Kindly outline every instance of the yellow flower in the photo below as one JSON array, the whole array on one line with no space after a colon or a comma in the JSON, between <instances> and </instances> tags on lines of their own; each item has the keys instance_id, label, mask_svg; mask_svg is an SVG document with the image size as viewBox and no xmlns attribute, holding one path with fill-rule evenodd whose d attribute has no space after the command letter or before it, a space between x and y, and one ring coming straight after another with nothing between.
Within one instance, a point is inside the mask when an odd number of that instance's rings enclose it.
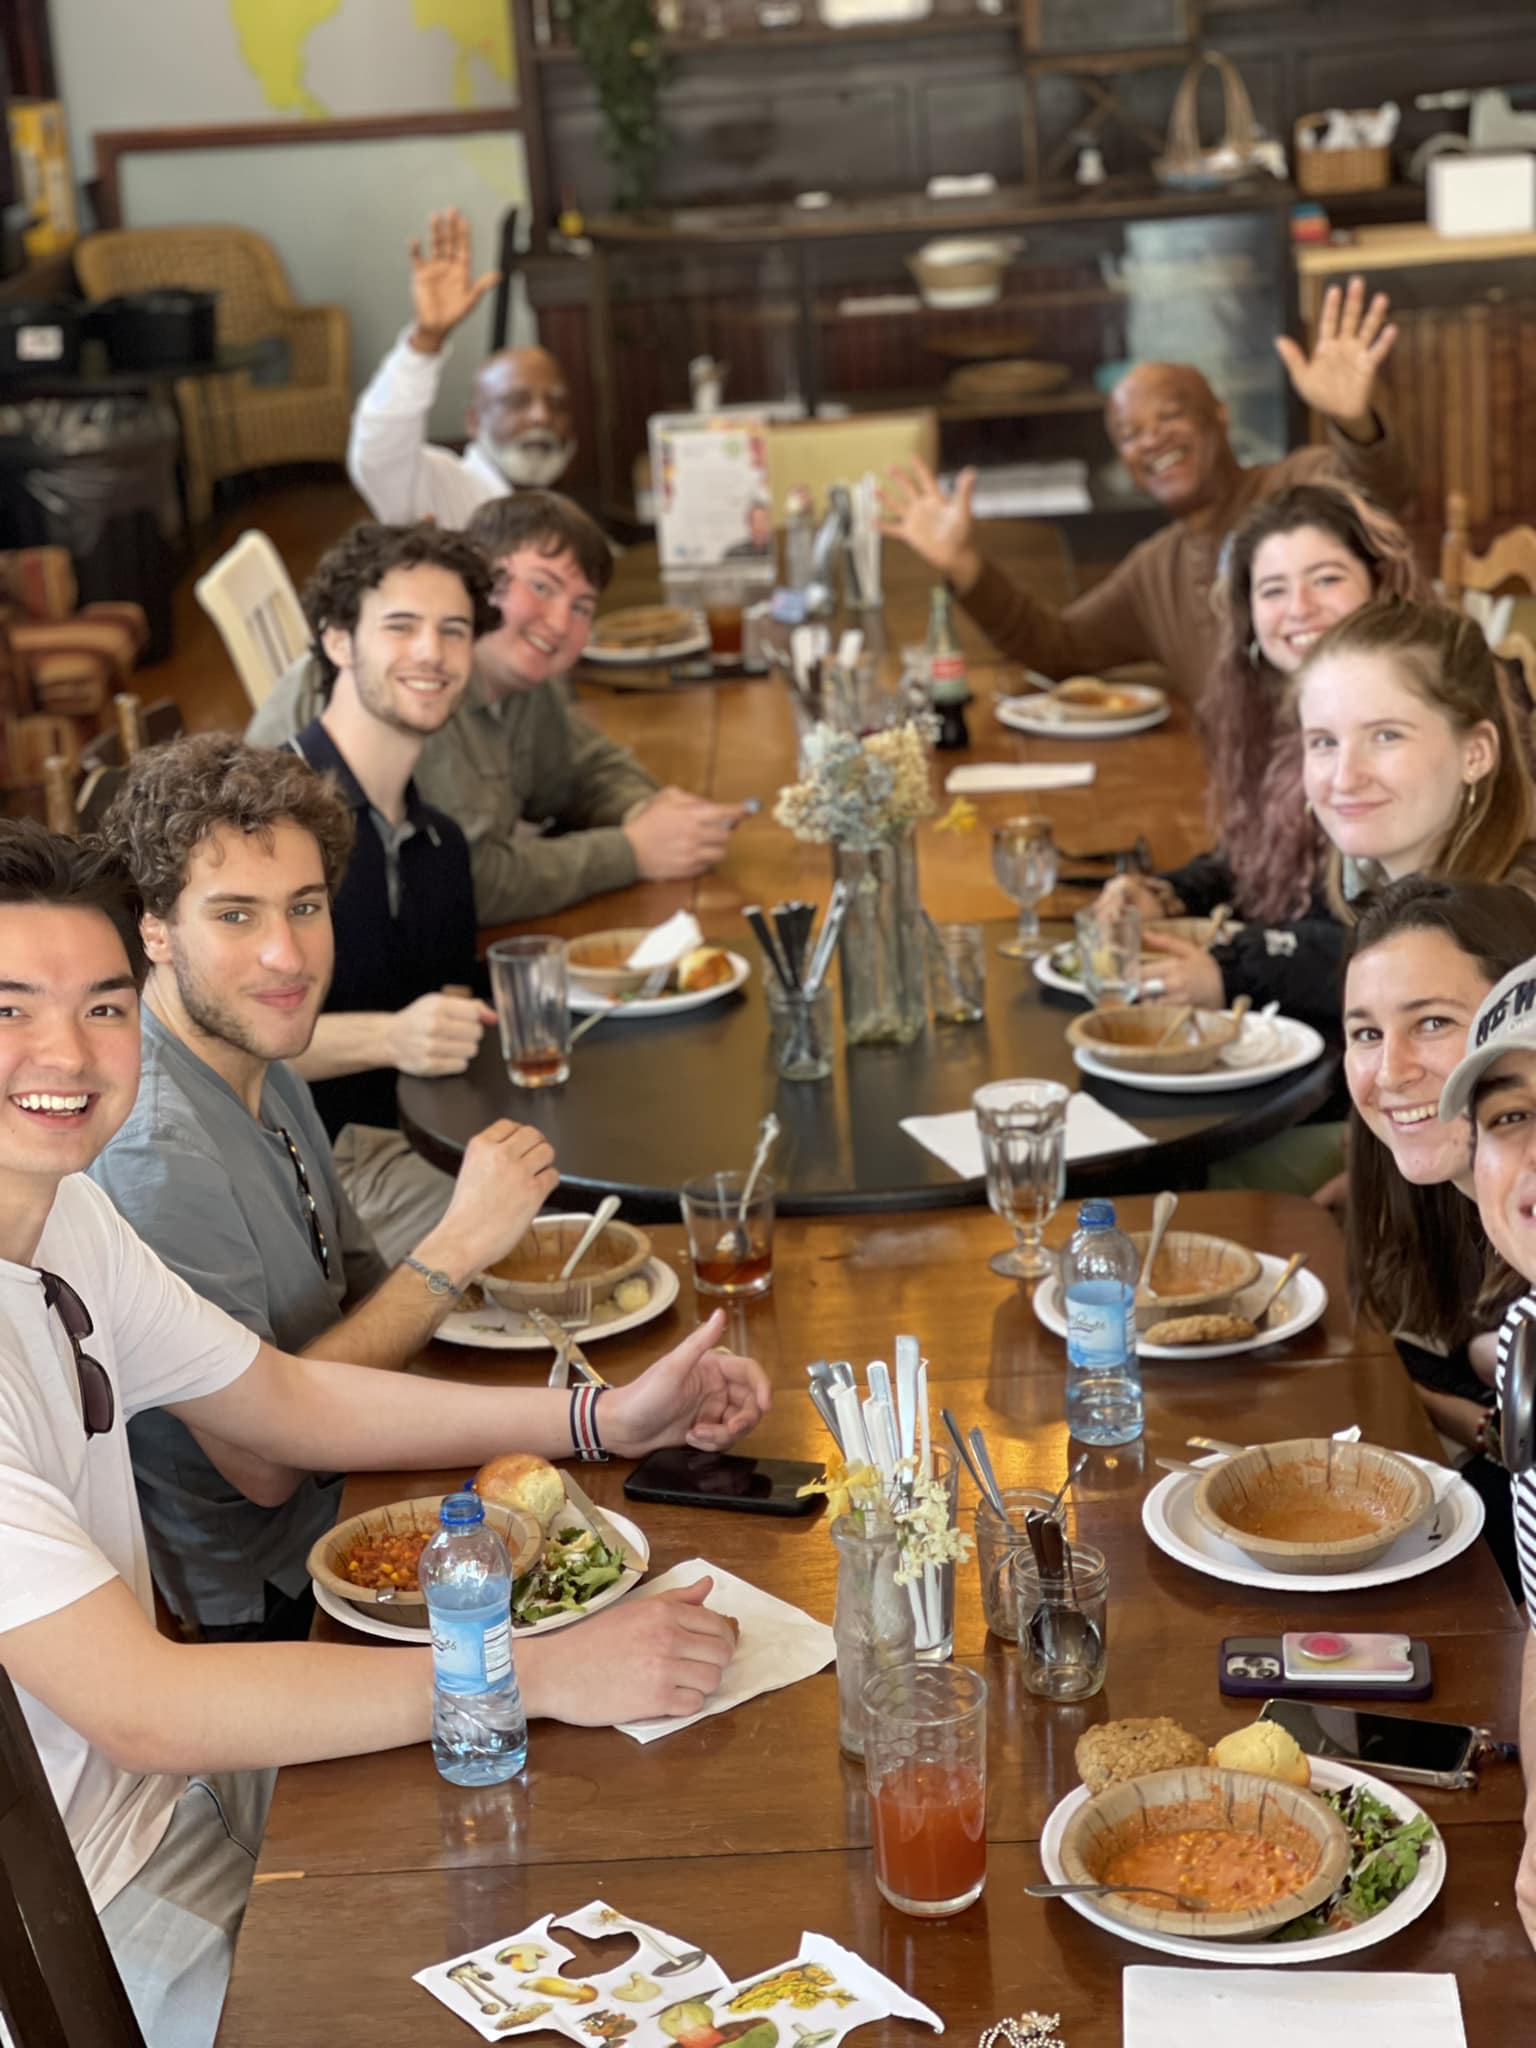
<instances>
[{"instance_id":1,"label":"yellow flower","mask_svg":"<svg viewBox=\"0 0 1536 2048\"><path fill-rule=\"evenodd\" d=\"M867 1465L849 1467L840 1448L834 1445L826 1455L824 1475L798 1489L798 1498L820 1493L827 1499L829 1522L856 1510L871 1506L880 1493L879 1473Z\"/></svg>"},{"instance_id":2,"label":"yellow flower","mask_svg":"<svg viewBox=\"0 0 1536 2048\"><path fill-rule=\"evenodd\" d=\"M979 822L979 812L973 804L963 797L956 797L945 815L936 822L934 829L941 832L969 833L977 829Z\"/></svg>"}]
</instances>

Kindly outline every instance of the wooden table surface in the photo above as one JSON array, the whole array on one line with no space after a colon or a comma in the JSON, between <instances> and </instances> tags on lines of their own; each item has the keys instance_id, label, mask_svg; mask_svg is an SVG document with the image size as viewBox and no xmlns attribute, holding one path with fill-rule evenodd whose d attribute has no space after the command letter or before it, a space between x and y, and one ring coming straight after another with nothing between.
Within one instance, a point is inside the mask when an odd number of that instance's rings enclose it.
<instances>
[{"instance_id":1,"label":"wooden table surface","mask_svg":"<svg viewBox=\"0 0 1536 2048\"><path fill-rule=\"evenodd\" d=\"M1075 1783L1072 1748L1083 1727L1119 1716L1167 1712L1213 1740L1255 1710L1217 1693L1215 1658L1221 1637L1308 1624L1412 1629L1431 1643L1437 1690L1420 1714L1485 1722L1512 1738L1524 1630L1484 1545L1401 1587L1319 1598L1233 1589L1164 1558L1143 1536L1139 1512L1159 1455L1179 1455L1192 1432L1257 1441L1360 1424L1369 1439L1433 1457L1437 1446L1412 1388L1380 1332L1354 1329L1345 1298L1341 1243L1324 1213L1290 1196L1186 1195L1180 1219L1280 1254L1303 1248L1331 1294L1327 1316L1291 1346L1244 1360L1146 1367L1147 1435L1138 1444L1096 1452L1074 1491L1081 1535L1104 1546L1111 1563L1108 1680L1098 1700L1051 1706L1023 1693L1011 1650L984 1632L974 1563L959 1570L955 1653L989 1677L989 1880L982 1901L952 1922L911 1921L880 1902L873 1881L861 1770L838 1752L832 1670L642 1747L615 1731L536 1725L526 1774L512 1786L464 1792L440 1780L424 1747L282 1772L219 2038L226 2048L294 2048L364 2039L387 2048L451 2048L470 2039L463 2024L408 1980L415 1969L597 1897L700 1943L738 1974L794 1954L803 1928L846 1942L934 2007L964 2045L992 2020L1033 2007L1060 2014L1068 2048L1106 2048L1120 2040L1120 1969L1157 1958L1020 1889L1040 1875L1038 1840L1047 1813ZM732 1310L732 1340L764 1359L777 1399L752 1446L767 1455L820 1457L825 1439L802 1389L807 1358L887 1356L897 1328L921 1335L942 1403L986 1427L1002 1483L1059 1483L1069 1450L1062 1410L1063 1346L1037 1324L1025 1296L986 1270L1000 1227L985 1211L926 1211L871 1219L791 1218L780 1227L772 1294ZM1516 1767L1491 1764L1476 1793L1423 1796L1446 1836L1449 1870L1442 1896L1409 1931L1350 1960L1351 1969L1456 1970L1472 2048L1536 2038L1536 1971L1512 1901L1523 1795ZM654 1571L700 1556L831 1621L836 1563L822 1515L796 1522L644 1505ZM602 1344L603 1371L621 1380L689 1327L696 1310L677 1229L659 1229L655 1247L685 1273L679 1303L652 1325ZM537 1359L435 1346L417 1370L522 1385L540 1377ZM353 1479L346 1509L455 1483L463 1475L400 1473ZM895 2021L860 2035L870 2048L911 2048L920 2030ZM623 1466L584 1469L598 1500L621 1506ZM1144 1224L1149 1204L1129 1200L1124 1220Z\"/></svg>"}]
</instances>

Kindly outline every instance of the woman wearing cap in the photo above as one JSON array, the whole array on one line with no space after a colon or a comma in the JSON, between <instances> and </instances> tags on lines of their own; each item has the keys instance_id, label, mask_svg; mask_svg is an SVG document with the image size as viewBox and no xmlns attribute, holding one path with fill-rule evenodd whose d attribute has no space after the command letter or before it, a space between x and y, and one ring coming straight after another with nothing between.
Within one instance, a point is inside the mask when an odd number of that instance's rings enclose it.
<instances>
[{"instance_id":1,"label":"woman wearing cap","mask_svg":"<svg viewBox=\"0 0 1536 2048\"><path fill-rule=\"evenodd\" d=\"M1146 919L1205 915L1224 903L1253 931L1230 940L1214 961L1204 948L1153 932L1147 950L1165 956L1160 988L1147 990L1174 1001L1220 1002L1255 992L1254 977L1263 973L1265 929L1330 915L1323 888L1327 841L1302 800L1302 744L1290 704L1290 685L1311 647L1331 626L1374 599L1417 597L1420 583L1408 539L1397 523L1343 484L1320 482L1294 486L1259 504L1234 530L1225 547L1215 602L1221 625L1220 654L1197 713L1210 761L1209 810L1220 838L1216 849L1159 876L1119 876L1105 887L1103 902L1132 902ZM1322 1012L1330 1029L1335 1021L1331 988Z\"/></svg>"},{"instance_id":2,"label":"woman wearing cap","mask_svg":"<svg viewBox=\"0 0 1536 2048\"><path fill-rule=\"evenodd\" d=\"M1390 1333L1441 1436L1461 1449L1456 1461L1486 1502L1488 1539L1513 1588L1517 1589L1507 1483L1485 1454L1492 1421L1493 1329L1518 1285L1503 1262L1490 1253L1473 1204L1470 1131L1463 1117L1442 1123L1437 1112L1442 1090L1464 1052L1473 1018L1492 986L1536 949L1536 902L1520 888L1417 876L1392 884L1366 906L1354 931L1344 993L1345 1074L1351 1101L1346 1229L1352 1295L1357 1312L1370 1312Z\"/></svg>"},{"instance_id":3,"label":"woman wearing cap","mask_svg":"<svg viewBox=\"0 0 1536 2048\"><path fill-rule=\"evenodd\" d=\"M1536 1288L1536 1093L1536 958L1528 958L1492 990L1480 1007L1468 1037L1468 1050L1449 1079L1440 1103L1441 1120L1449 1122L1471 1111L1474 1192L1483 1227L1497 1252L1529 1288ZM1536 1704L1536 1641L1528 1632L1523 1665L1518 1735L1527 1776L1526 1837L1515 1886L1516 1902L1528 1936L1536 1947ZM1497 1381L1501 1399L1518 1413L1530 1410L1531 1324L1536 1323L1536 1292L1527 1292L1508 1309L1497 1339ZM1523 1465L1511 1474L1516 1547L1528 1615L1536 1617L1536 1474ZM1513 1371L1525 1382L1516 1391L1507 1384Z\"/></svg>"}]
</instances>

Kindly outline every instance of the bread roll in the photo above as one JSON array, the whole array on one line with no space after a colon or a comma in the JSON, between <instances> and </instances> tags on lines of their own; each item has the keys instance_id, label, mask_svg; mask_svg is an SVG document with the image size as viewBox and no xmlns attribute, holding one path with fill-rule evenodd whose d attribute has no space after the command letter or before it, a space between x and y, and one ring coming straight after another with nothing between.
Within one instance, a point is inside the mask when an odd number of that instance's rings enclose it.
<instances>
[{"instance_id":1,"label":"bread roll","mask_svg":"<svg viewBox=\"0 0 1536 2048\"><path fill-rule=\"evenodd\" d=\"M476 1475L474 1487L484 1501L502 1506L519 1508L533 1515L547 1531L566 1506L565 1487L560 1474L548 1461L534 1454L509 1453L489 1461Z\"/></svg>"},{"instance_id":2,"label":"bread roll","mask_svg":"<svg viewBox=\"0 0 1536 2048\"><path fill-rule=\"evenodd\" d=\"M705 945L693 949L683 957L676 970L676 980L678 991L686 993L699 991L722 983L730 979L733 971L729 955L721 948Z\"/></svg>"}]
</instances>

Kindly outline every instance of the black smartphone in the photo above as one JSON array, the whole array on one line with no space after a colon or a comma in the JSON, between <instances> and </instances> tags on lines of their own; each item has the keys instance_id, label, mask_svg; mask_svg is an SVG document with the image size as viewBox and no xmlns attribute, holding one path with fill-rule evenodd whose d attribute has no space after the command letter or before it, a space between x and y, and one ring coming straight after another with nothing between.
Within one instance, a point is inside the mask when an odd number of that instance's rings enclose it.
<instances>
[{"instance_id":1,"label":"black smartphone","mask_svg":"<svg viewBox=\"0 0 1536 2048\"><path fill-rule=\"evenodd\" d=\"M624 1493L630 1500L724 1509L781 1516L801 1516L816 1512L823 1502L820 1493L800 1497L799 1490L821 1476L821 1467L807 1462L756 1458L674 1445L651 1453L624 1481Z\"/></svg>"},{"instance_id":2,"label":"black smartphone","mask_svg":"<svg viewBox=\"0 0 1536 2048\"><path fill-rule=\"evenodd\" d=\"M1308 1755L1354 1763L1385 1778L1446 1789L1472 1789L1476 1785L1478 1760L1484 1753L1507 1754L1509 1746L1493 1744L1486 1729L1331 1705L1311 1704L1292 1699L1270 1699L1258 1717L1284 1727Z\"/></svg>"},{"instance_id":3,"label":"black smartphone","mask_svg":"<svg viewBox=\"0 0 1536 2048\"><path fill-rule=\"evenodd\" d=\"M733 1507L745 1516L812 1516L822 1502L820 1493L800 1493L822 1474L820 1464L803 1464L799 1458L741 1458L729 1450L692 1450L688 1444L673 1444L666 1450L654 1450L625 1480L625 1496L632 1501L666 1501L670 1507Z\"/></svg>"}]
</instances>

